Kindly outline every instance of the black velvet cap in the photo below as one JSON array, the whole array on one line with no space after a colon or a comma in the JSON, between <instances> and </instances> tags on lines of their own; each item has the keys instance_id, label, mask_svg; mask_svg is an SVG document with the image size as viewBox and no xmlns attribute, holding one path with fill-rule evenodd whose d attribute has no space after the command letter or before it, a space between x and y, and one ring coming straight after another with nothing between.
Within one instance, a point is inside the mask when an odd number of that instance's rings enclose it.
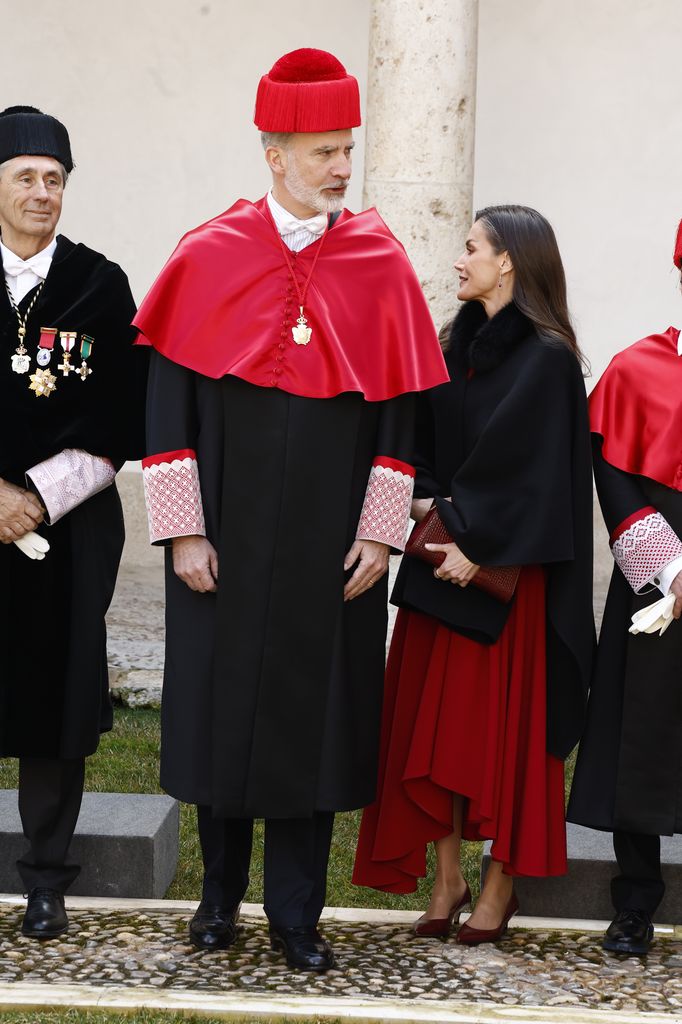
<instances>
[{"instance_id":1,"label":"black velvet cap","mask_svg":"<svg viewBox=\"0 0 682 1024\"><path fill-rule=\"evenodd\" d=\"M11 106L0 112L0 163L21 155L40 155L54 158L62 164L69 174L74 167L68 132L64 125L55 118L29 106Z\"/></svg>"}]
</instances>

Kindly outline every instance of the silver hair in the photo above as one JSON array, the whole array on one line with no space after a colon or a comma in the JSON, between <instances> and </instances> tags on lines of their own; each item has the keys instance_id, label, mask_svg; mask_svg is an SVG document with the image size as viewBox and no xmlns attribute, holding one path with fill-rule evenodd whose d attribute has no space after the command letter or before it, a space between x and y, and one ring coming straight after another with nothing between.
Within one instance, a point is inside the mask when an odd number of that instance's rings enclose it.
<instances>
[{"instance_id":1,"label":"silver hair","mask_svg":"<svg viewBox=\"0 0 682 1024\"><path fill-rule=\"evenodd\" d=\"M65 187L68 181L69 175L64 166L61 162L57 161L61 170L63 182L63 186ZM1 163L0 164L0 179L5 171L4 170L11 161L11 160L17 158L11 158Z\"/></svg>"},{"instance_id":2,"label":"silver hair","mask_svg":"<svg viewBox=\"0 0 682 1024\"><path fill-rule=\"evenodd\" d=\"M264 132L261 132L261 142L264 150L272 146L288 149L293 133L281 132Z\"/></svg>"}]
</instances>

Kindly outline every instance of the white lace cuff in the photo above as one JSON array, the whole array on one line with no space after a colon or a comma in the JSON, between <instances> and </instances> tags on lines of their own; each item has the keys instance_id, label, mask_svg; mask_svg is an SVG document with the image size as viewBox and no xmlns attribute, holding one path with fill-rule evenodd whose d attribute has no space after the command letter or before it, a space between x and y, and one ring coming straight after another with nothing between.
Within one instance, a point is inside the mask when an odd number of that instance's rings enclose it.
<instances>
[{"instance_id":1,"label":"white lace cuff","mask_svg":"<svg viewBox=\"0 0 682 1024\"><path fill-rule=\"evenodd\" d=\"M356 536L360 540L372 540L380 542L400 551L404 550L408 532L415 471L413 467L405 462L381 456L375 459L371 469L367 489Z\"/></svg>"},{"instance_id":2,"label":"white lace cuff","mask_svg":"<svg viewBox=\"0 0 682 1024\"><path fill-rule=\"evenodd\" d=\"M661 570L682 555L682 542L662 514L651 506L647 506L624 520L611 536L612 553L624 576L634 591L638 593L647 585L651 585Z\"/></svg>"},{"instance_id":3,"label":"white lace cuff","mask_svg":"<svg viewBox=\"0 0 682 1024\"><path fill-rule=\"evenodd\" d=\"M177 537L197 535L206 536L198 467L195 452L189 448L147 457L142 461L145 495L149 523L150 543L156 543Z\"/></svg>"},{"instance_id":4,"label":"white lace cuff","mask_svg":"<svg viewBox=\"0 0 682 1024\"><path fill-rule=\"evenodd\" d=\"M60 453L36 465L26 472L27 481L31 481L36 489L46 510L46 523L53 525L66 514L113 483L117 472L110 460L78 449L65 449Z\"/></svg>"}]
</instances>

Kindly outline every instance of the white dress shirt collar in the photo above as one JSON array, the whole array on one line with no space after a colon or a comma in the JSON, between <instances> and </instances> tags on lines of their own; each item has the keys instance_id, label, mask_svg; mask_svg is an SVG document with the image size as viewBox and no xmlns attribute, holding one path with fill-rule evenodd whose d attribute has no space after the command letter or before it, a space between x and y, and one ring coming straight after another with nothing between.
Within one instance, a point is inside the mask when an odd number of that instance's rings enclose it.
<instances>
[{"instance_id":1,"label":"white dress shirt collar","mask_svg":"<svg viewBox=\"0 0 682 1024\"><path fill-rule=\"evenodd\" d=\"M57 245L57 240L53 239L46 247L27 260L23 260L0 241L0 247L5 281L12 295L14 301L17 306L28 293L47 277Z\"/></svg>"},{"instance_id":2,"label":"white dress shirt collar","mask_svg":"<svg viewBox=\"0 0 682 1024\"><path fill-rule=\"evenodd\" d=\"M289 249L293 251L299 251L319 239L326 229L328 222L328 216L325 212L306 219L297 218L277 202L270 191L266 198L278 232Z\"/></svg>"}]
</instances>

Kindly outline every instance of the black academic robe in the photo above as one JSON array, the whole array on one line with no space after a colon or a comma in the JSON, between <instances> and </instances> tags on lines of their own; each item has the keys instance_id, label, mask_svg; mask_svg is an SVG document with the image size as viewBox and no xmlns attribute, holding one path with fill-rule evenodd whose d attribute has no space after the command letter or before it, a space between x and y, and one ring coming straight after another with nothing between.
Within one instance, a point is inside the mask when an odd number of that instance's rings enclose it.
<instances>
[{"instance_id":1,"label":"black academic robe","mask_svg":"<svg viewBox=\"0 0 682 1024\"><path fill-rule=\"evenodd\" d=\"M679 755L682 744L682 623L674 620L664 634L629 634L632 614L662 597L656 586L646 586L637 594L615 563L606 601L584 735L581 741L568 810L568 819L592 828L658 835L682 833L682 766ZM682 539L682 492L643 476L623 471L607 462L602 453L603 436L593 433L595 481L608 532L613 535L621 523L640 522L642 517L656 511L662 514L677 535Z\"/></svg>"},{"instance_id":2,"label":"black academic robe","mask_svg":"<svg viewBox=\"0 0 682 1024\"><path fill-rule=\"evenodd\" d=\"M124 538L122 507L114 484L74 509L52 526L41 525L38 530L51 544L44 561L32 561L13 544L0 545L0 756L79 757L95 752L100 732L111 727L112 716L107 679L105 615L112 596ZM69 447L110 458L116 466L143 455L145 352L132 346L134 334L129 325L136 310L126 276L119 267L91 249L60 236L45 284L29 317L25 345L32 360L28 374L13 373L10 360L17 346L17 318L3 287L0 292L0 478L26 487L26 470ZM93 372L85 381L73 373L64 378L57 368L63 355L57 335L49 369L58 377L55 393L39 397L28 389L42 327L78 332L71 365L80 366L79 346L83 332L95 340L88 363ZM29 292L18 308L23 316L36 292Z\"/></svg>"},{"instance_id":3,"label":"black academic robe","mask_svg":"<svg viewBox=\"0 0 682 1024\"><path fill-rule=\"evenodd\" d=\"M195 451L207 534L219 557L218 593L194 593L173 573L171 547L166 552L166 653L162 715L161 784L170 794L187 802L210 805L218 817L306 817L317 811L347 810L370 803L375 793L387 618L387 577L351 602L343 602L343 560L355 537L373 460L378 453L409 463L413 444L412 394L370 403L356 392L323 399L300 397L275 388L262 388L230 375L214 381L152 352L147 425L149 452Z\"/></svg>"},{"instance_id":4,"label":"black academic robe","mask_svg":"<svg viewBox=\"0 0 682 1024\"><path fill-rule=\"evenodd\" d=\"M540 338L530 321L511 303L488 321L479 303L465 303L453 324L446 360L451 380L419 397L417 419L418 451L416 461L415 497L435 497L441 518L467 558L483 566L542 564L546 569L547 623L548 751L564 759L581 736L594 643L591 594L592 582L592 489L589 434L585 389L578 360L565 345ZM463 589L434 579L431 566L414 558L404 557L392 597L392 603L437 617L452 629L483 643L493 643L499 636L511 609L471 585Z\"/></svg>"}]
</instances>

